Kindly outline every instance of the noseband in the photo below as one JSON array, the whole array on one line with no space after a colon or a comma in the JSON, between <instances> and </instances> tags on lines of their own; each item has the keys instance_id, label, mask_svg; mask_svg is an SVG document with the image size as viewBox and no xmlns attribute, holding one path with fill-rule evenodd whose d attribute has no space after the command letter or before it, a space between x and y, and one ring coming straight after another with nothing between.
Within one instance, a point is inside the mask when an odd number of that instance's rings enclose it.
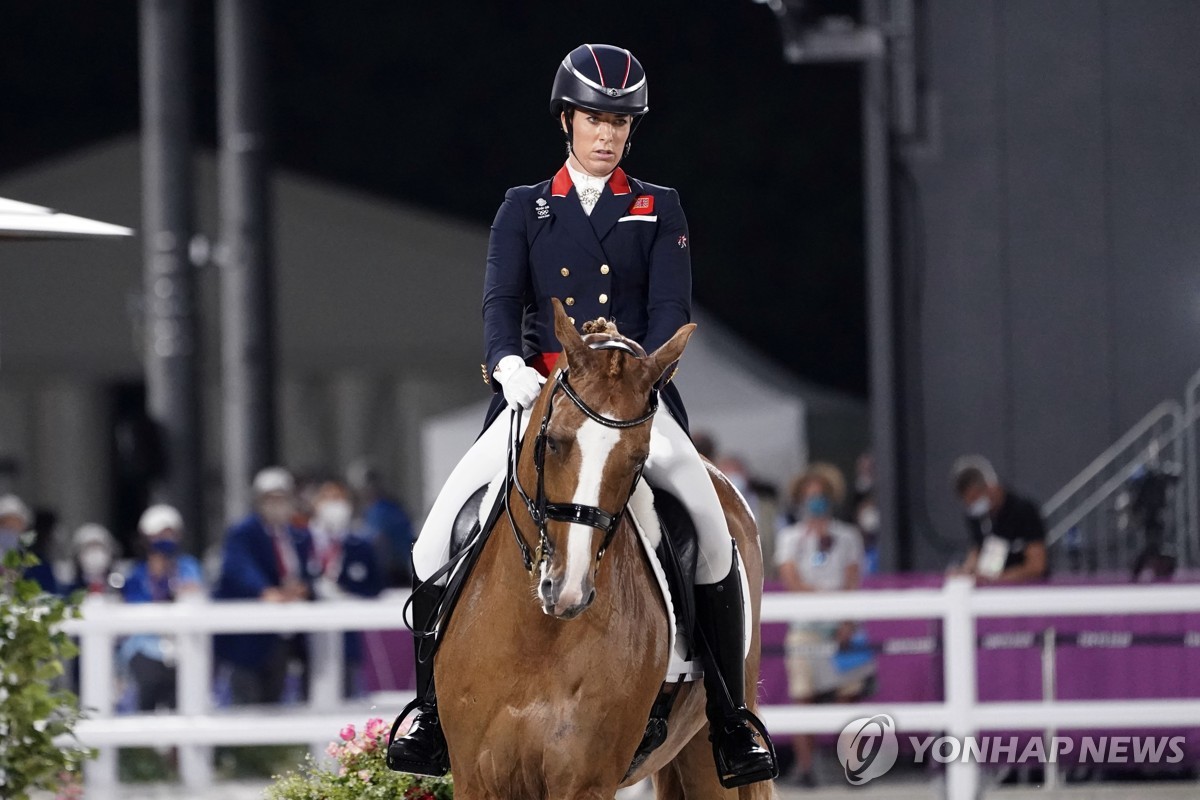
<instances>
[{"instance_id":1,"label":"noseband","mask_svg":"<svg viewBox=\"0 0 1200 800\"><path fill-rule=\"evenodd\" d=\"M551 503L547 500L544 483L547 434L557 394L561 391L586 417L608 428L617 429L633 428L652 420L658 408L659 394L657 387L651 390L647 411L640 417L630 420L618 420L607 417L594 410L581 399L569 383L566 369L558 372L534 445L534 462L537 478L536 494L532 499L523 488L517 474L517 465L521 447L518 441L522 411L518 406L511 416L505 500L505 508L527 571L532 573L553 556L553 544L547 534L547 523L553 521L585 525L601 531L606 535L597 555L597 563L602 558L613 537L644 467L644 461L636 470L625 502L615 515L598 507L571 503ZM516 489L539 532L537 551L531 551L514 520L508 500L512 487Z\"/></svg>"}]
</instances>

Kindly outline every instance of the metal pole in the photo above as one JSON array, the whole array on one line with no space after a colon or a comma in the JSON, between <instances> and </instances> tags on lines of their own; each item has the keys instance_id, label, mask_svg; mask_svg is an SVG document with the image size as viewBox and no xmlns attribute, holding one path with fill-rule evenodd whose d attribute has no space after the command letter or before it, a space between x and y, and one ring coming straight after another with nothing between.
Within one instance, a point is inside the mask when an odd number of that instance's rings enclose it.
<instances>
[{"instance_id":1,"label":"metal pole","mask_svg":"<svg viewBox=\"0 0 1200 800\"><path fill-rule=\"evenodd\" d=\"M1041 659L1042 681L1042 698L1045 703L1052 703L1056 698L1056 628L1050 627L1044 630L1043 635ZM1044 789L1059 789L1059 777L1056 754L1054 750L1057 727L1051 726L1044 731L1044 744L1048 758L1044 766Z\"/></svg>"},{"instance_id":2,"label":"metal pole","mask_svg":"<svg viewBox=\"0 0 1200 800\"><path fill-rule=\"evenodd\" d=\"M862 83L864 216L866 247L871 440L876 472L876 496L881 518L893 535L882 537L879 544L881 568L889 571L908 566L912 555L906 545L907 525L901 501L897 415L898 390L895 365L896 324L894 310L891 237L889 112L889 89L887 59L875 58L862 62ZM863 4L864 25L880 28L887 21L883 0L865 0Z\"/></svg>"},{"instance_id":3,"label":"metal pole","mask_svg":"<svg viewBox=\"0 0 1200 800\"><path fill-rule=\"evenodd\" d=\"M185 520L190 542L198 551L204 544L202 489L202 460L194 274L189 255L193 212L190 26L191 0L141 0L140 27L143 183L143 215L145 329L144 352L148 412L163 435L167 465L165 480L153 489L156 500L177 506Z\"/></svg>"},{"instance_id":4,"label":"metal pole","mask_svg":"<svg viewBox=\"0 0 1200 800\"><path fill-rule=\"evenodd\" d=\"M227 521L246 513L250 505L250 483L255 472L275 460L275 381L273 292L264 69L263 7L261 0L218 0L217 9L219 95L221 268L224 506Z\"/></svg>"}]
</instances>

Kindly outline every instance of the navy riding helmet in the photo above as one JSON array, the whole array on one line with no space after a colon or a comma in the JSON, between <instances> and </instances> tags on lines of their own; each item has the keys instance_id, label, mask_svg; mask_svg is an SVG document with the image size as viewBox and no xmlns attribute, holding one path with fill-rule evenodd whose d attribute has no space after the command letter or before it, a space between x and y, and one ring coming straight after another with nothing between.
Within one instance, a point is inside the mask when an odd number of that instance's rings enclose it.
<instances>
[{"instance_id":1,"label":"navy riding helmet","mask_svg":"<svg viewBox=\"0 0 1200 800\"><path fill-rule=\"evenodd\" d=\"M633 115L634 129L649 109L646 74L640 62L626 49L604 44L584 44L571 51L563 60L557 69L552 88L550 110L556 120L570 106L589 110ZM567 124L567 147L571 146L571 119L568 113ZM628 156L631 141L627 141L625 151Z\"/></svg>"}]
</instances>

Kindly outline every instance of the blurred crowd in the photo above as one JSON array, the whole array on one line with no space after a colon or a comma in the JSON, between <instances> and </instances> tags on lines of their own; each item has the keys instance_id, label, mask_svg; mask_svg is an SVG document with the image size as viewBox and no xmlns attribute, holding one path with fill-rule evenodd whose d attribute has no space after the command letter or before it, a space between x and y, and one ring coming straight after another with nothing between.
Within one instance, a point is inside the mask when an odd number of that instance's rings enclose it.
<instances>
[{"instance_id":1,"label":"blurred crowd","mask_svg":"<svg viewBox=\"0 0 1200 800\"><path fill-rule=\"evenodd\" d=\"M70 535L68 559L54 561L55 514L32 510L16 495L0 496L0 553L24 548L40 559L26 574L49 593L66 595L78 592L94 601L133 603L168 603L200 598L286 603L318 601L350 596L374 598L388 588L410 586L413 528L405 509L385 491L378 471L362 463L352 466L344 479L328 476L297 481L289 471L277 466L260 471L253 480L253 508L228 528L219 547L203 560L184 551L184 519L174 506L159 504L146 508L139 518L133 546L123 553L114 534L98 523L83 524ZM271 703L304 696L307 658L306 637L270 634L240 634L215 637L218 700L234 705ZM146 634L128 637L121 642L116 656L125 688L122 704L127 710L149 711L175 707L175 650L172 637ZM344 645L346 696L361 695L362 634L347 632Z\"/></svg>"}]
</instances>

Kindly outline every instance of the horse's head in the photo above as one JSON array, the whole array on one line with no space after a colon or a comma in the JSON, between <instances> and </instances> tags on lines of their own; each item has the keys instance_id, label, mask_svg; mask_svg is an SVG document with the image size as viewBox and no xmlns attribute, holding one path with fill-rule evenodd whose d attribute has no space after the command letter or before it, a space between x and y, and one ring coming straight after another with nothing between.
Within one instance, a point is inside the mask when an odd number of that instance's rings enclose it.
<instances>
[{"instance_id":1,"label":"horse's head","mask_svg":"<svg viewBox=\"0 0 1200 800\"><path fill-rule=\"evenodd\" d=\"M534 433L532 466L527 463L522 478L535 507L544 506L545 535L541 562L536 571L537 593L546 614L566 619L580 615L595 598L595 580L601 556L615 532L637 478L649 454L652 418L659 384L680 357L696 325L686 324L666 343L649 355L636 343L621 336L613 324L603 320L587 324L582 338L558 301L554 300L556 334L563 348L561 368L549 381L531 413L530 433Z\"/></svg>"}]
</instances>

